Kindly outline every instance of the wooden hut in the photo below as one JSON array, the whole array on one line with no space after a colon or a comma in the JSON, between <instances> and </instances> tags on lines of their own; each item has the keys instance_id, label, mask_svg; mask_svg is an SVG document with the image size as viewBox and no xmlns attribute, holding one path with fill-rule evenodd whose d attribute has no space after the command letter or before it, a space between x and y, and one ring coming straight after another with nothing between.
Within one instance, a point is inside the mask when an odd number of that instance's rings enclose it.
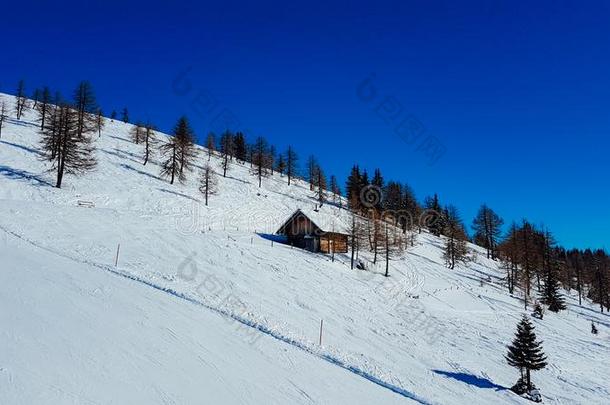
<instances>
[{"instance_id":1,"label":"wooden hut","mask_svg":"<svg viewBox=\"0 0 610 405\"><path fill-rule=\"evenodd\" d=\"M346 253L348 250L348 234L344 232L340 224L331 223L327 223L320 218L315 218L319 225L311 219L312 216L321 216L313 214L307 215L299 209L290 216L277 231L276 234L286 236L288 243L294 246L314 252L331 253Z\"/></svg>"}]
</instances>

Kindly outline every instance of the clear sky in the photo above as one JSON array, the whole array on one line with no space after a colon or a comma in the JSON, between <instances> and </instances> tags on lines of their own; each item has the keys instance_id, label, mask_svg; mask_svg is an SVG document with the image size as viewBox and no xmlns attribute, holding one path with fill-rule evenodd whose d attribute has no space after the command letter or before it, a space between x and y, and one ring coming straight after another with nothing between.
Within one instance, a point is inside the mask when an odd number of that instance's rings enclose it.
<instances>
[{"instance_id":1,"label":"clear sky","mask_svg":"<svg viewBox=\"0 0 610 405\"><path fill-rule=\"evenodd\" d=\"M46 84L69 96L79 79L91 80L105 113L128 106L132 120L149 119L167 131L181 114L187 114L201 139L211 129L229 125L253 136L263 135L280 149L293 144L303 161L313 152L327 173L337 175L342 182L355 162L371 171L378 166L386 178L410 183L419 198L438 191L442 202L457 205L468 225L481 202L486 202L509 222L526 217L534 223L547 225L565 247L610 247L609 131L610 127L610 1L465 1L286 2L174 1L118 2L105 0L70 2L4 2L0 10L2 38L0 91L14 92L16 82L23 77L29 89Z\"/></svg>"}]
</instances>

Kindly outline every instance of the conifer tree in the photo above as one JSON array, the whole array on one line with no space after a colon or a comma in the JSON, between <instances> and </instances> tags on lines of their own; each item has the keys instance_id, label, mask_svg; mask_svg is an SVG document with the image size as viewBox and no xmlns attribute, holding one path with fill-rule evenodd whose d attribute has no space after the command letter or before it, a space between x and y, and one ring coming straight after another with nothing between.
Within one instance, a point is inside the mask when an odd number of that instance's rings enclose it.
<instances>
[{"instance_id":1,"label":"conifer tree","mask_svg":"<svg viewBox=\"0 0 610 405\"><path fill-rule=\"evenodd\" d=\"M128 123L129 121L129 113L127 108L125 106L122 111L122 119L123 123Z\"/></svg>"},{"instance_id":2,"label":"conifer tree","mask_svg":"<svg viewBox=\"0 0 610 405\"><path fill-rule=\"evenodd\" d=\"M541 302L546 305L550 311L557 312L566 309L565 302L559 290L560 286L557 277L557 272L556 263L553 257L553 253L552 246L554 242L548 230L544 235L544 269L546 274L544 286L541 292Z\"/></svg>"},{"instance_id":3,"label":"conifer tree","mask_svg":"<svg viewBox=\"0 0 610 405\"><path fill-rule=\"evenodd\" d=\"M348 207L352 210L357 212L361 210L360 194L362 189L362 178L359 167L356 165L354 165L351 170L350 174L347 179L345 190L346 190L346 196L348 200Z\"/></svg>"},{"instance_id":4,"label":"conifer tree","mask_svg":"<svg viewBox=\"0 0 610 405\"><path fill-rule=\"evenodd\" d=\"M517 326L517 331L516 336L512 343L508 348L508 353L505 357L509 365L519 369L521 377L515 386L512 388L516 393L521 394L530 391L534 388L531 382L531 371L540 370L547 366L546 358L542 350L541 343L543 342L538 342L534 331L534 327L525 314Z\"/></svg>"},{"instance_id":5,"label":"conifer tree","mask_svg":"<svg viewBox=\"0 0 610 405\"><path fill-rule=\"evenodd\" d=\"M445 219L444 214L439 201L438 195L434 193L434 196L426 198L425 205L427 212L426 224L429 230L433 235L440 236L445 228Z\"/></svg>"},{"instance_id":6,"label":"conifer tree","mask_svg":"<svg viewBox=\"0 0 610 405\"><path fill-rule=\"evenodd\" d=\"M171 137L169 141L160 146L160 151L161 155L164 159L161 165L161 176L170 179L170 184L174 183L176 176L181 183L186 180L186 176L180 172L179 151L180 146L176 137Z\"/></svg>"},{"instance_id":7,"label":"conifer tree","mask_svg":"<svg viewBox=\"0 0 610 405\"><path fill-rule=\"evenodd\" d=\"M247 161L248 155L247 147L245 137L242 132L237 132L234 137L234 153L235 157L238 161L245 162Z\"/></svg>"},{"instance_id":8,"label":"conifer tree","mask_svg":"<svg viewBox=\"0 0 610 405\"><path fill-rule=\"evenodd\" d=\"M309 185L310 191L314 191L315 189L316 181L316 177L318 166L318 164L316 158L312 155L310 155L307 161L307 178Z\"/></svg>"},{"instance_id":9,"label":"conifer tree","mask_svg":"<svg viewBox=\"0 0 610 405\"><path fill-rule=\"evenodd\" d=\"M57 176L56 187L61 188L63 178L64 174L81 174L93 169L96 165L96 161L94 155L94 149L92 145L91 140L87 133L80 133L79 118L77 110L69 106L65 105L54 109L53 118L49 120L42 131L42 141L43 159L52 162L52 168L57 171Z\"/></svg>"},{"instance_id":10,"label":"conifer tree","mask_svg":"<svg viewBox=\"0 0 610 405\"><path fill-rule=\"evenodd\" d=\"M117 116L117 114L116 110L112 110L110 118L113 123L116 118Z\"/></svg>"},{"instance_id":11,"label":"conifer tree","mask_svg":"<svg viewBox=\"0 0 610 405\"><path fill-rule=\"evenodd\" d=\"M208 200L210 195L215 195L217 192L217 178L215 173L210 165L206 164L202 169L200 177L199 191L204 195L205 203L206 207L208 204Z\"/></svg>"},{"instance_id":12,"label":"conifer tree","mask_svg":"<svg viewBox=\"0 0 610 405\"><path fill-rule=\"evenodd\" d=\"M332 192L333 203L337 203L337 201L341 202L341 192L337 179L335 175L331 175L330 178L330 188L331 194Z\"/></svg>"}]
</instances>

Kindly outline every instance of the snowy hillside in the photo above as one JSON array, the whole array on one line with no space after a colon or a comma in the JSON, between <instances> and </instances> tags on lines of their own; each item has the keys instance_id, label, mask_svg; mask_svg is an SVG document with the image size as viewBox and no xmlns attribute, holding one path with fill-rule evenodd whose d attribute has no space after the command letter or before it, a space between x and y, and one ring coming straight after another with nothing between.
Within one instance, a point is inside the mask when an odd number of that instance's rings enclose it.
<instances>
[{"instance_id":1,"label":"snowy hillside","mask_svg":"<svg viewBox=\"0 0 610 405\"><path fill-rule=\"evenodd\" d=\"M158 403L163 404L220 403L424 403L428 404L495 403L529 403L508 390L519 374L503 358L523 311L520 296L511 297L502 283L504 272L477 249L476 261L449 271L443 264L440 239L423 232L404 257L391 263L389 279L382 276L382 269L350 270L349 256L313 254L270 241L274 232L295 209L311 209L316 201L303 183L290 186L278 174L264 180L261 189L247 167L233 162L227 178L219 178L219 193L204 207L194 172L184 186L159 179L158 155L143 167L141 146L129 141L129 124L108 121L97 143L98 168L82 177L65 176L62 190L54 188L54 175L39 158L39 136L33 111L20 121L9 119L0 138L0 350L0 404ZM547 403L605 403L610 395L608 364L610 360L610 317L569 297L569 310L533 321L551 365L532 376ZM346 219L348 212L327 203L318 213L329 224ZM592 319L600 324L597 337L589 332ZM207 152L201 150L198 167L207 161ZM318 342L321 319L324 323L322 346ZM79 201L93 202L94 208L79 207ZM1 95L11 106L14 98ZM120 244L118 267L114 262Z\"/></svg>"}]
</instances>

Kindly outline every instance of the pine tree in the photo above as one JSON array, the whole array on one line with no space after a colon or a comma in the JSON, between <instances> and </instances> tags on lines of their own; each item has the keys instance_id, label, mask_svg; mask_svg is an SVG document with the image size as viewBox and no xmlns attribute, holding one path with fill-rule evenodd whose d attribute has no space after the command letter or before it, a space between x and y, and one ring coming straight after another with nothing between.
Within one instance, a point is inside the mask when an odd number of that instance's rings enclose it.
<instances>
[{"instance_id":1,"label":"pine tree","mask_svg":"<svg viewBox=\"0 0 610 405\"><path fill-rule=\"evenodd\" d=\"M160 150L161 156L165 159L162 163L161 168L161 176L164 177L170 178L170 184L174 183L176 176L182 182L186 181L186 176L180 172L179 153L179 142L175 137L171 137L169 142L165 143L160 146Z\"/></svg>"},{"instance_id":2,"label":"pine tree","mask_svg":"<svg viewBox=\"0 0 610 405\"><path fill-rule=\"evenodd\" d=\"M20 120L24 111L27 107L27 98L25 90L25 84L24 80L19 80L16 95L16 101L15 110L17 119Z\"/></svg>"},{"instance_id":3,"label":"pine tree","mask_svg":"<svg viewBox=\"0 0 610 405\"><path fill-rule=\"evenodd\" d=\"M297 165L298 157L296 153L293 148L289 146L286 153L286 174L288 178L288 185L290 185L292 180L297 174Z\"/></svg>"},{"instance_id":4,"label":"pine tree","mask_svg":"<svg viewBox=\"0 0 610 405\"><path fill-rule=\"evenodd\" d=\"M246 142L244 134L241 132L237 132L234 137L234 153L235 157L238 161L245 162L247 161L248 155Z\"/></svg>"},{"instance_id":5,"label":"pine tree","mask_svg":"<svg viewBox=\"0 0 610 405\"><path fill-rule=\"evenodd\" d=\"M533 389L531 381L530 372L543 369L547 365L546 358L542 350L541 343L543 342L538 342L534 331L534 327L525 314L517 326L517 331L516 336L512 343L508 348L508 353L505 357L509 365L519 369L521 376L518 382L512 389L518 394L522 394Z\"/></svg>"},{"instance_id":6,"label":"pine tree","mask_svg":"<svg viewBox=\"0 0 610 405\"><path fill-rule=\"evenodd\" d=\"M541 293L541 302L546 305L550 311L557 312L566 309L565 301L559 291L560 286L557 277L557 271L556 266L552 257L552 250L553 240L548 230L544 235L544 265L546 274L544 287Z\"/></svg>"},{"instance_id":7,"label":"pine tree","mask_svg":"<svg viewBox=\"0 0 610 405\"><path fill-rule=\"evenodd\" d=\"M8 111L4 100L2 100L0 104L0 140L2 136L2 129L7 118Z\"/></svg>"},{"instance_id":8,"label":"pine tree","mask_svg":"<svg viewBox=\"0 0 610 405\"><path fill-rule=\"evenodd\" d=\"M205 203L206 207L208 204L208 200L210 195L215 195L217 192L217 181L216 174L208 163L202 169L200 177L199 191L204 195Z\"/></svg>"},{"instance_id":9,"label":"pine tree","mask_svg":"<svg viewBox=\"0 0 610 405\"><path fill-rule=\"evenodd\" d=\"M348 200L348 207L353 211L359 212L361 209L360 199L360 195L362 188L362 177L358 166L354 165L351 170L350 174L347 179L345 190L346 190L346 196Z\"/></svg>"},{"instance_id":10,"label":"pine tree","mask_svg":"<svg viewBox=\"0 0 610 405\"><path fill-rule=\"evenodd\" d=\"M440 236L445 228L445 219L444 214L439 201L438 195L434 193L434 196L426 198L425 203L425 207L427 211L426 220L426 225L431 233L436 236Z\"/></svg>"},{"instance_id":11,"label":"pine tree","mask_svg":"<svg viewBox=\"0 0 610 405\"><path fill-rule=\"evenodd\" d=\"M116 118L117 116L117 114L116 110L112 110L110 118L113 123Z\"/></svg>"},{"instance_id":12,"label":"pine tree","mask_svg":"<svg viewBox=\"0 0 610 405\"><path fill-rule=\"evenodd\" d=\"M321 167L318 165L316 168L314 182L315 180L316 198L319 203L320 208L326 201L326 191L327 187L326 178Z\"/></svg>"},{"instance_id":13,"label":"pine tree","mask_svg":"<svg viewBox=\"0 0 610 405\"><path fill-rule=\"evenodd\" d=\"M487 252L487 258L496 259L497 253L497 248L501 234L501 228L504 222L493 210L486 205L484 203L480 208L473 222L474 238L475 243L485 248Z\"/></svg>"},{"instance_id":14,"label":"pine tree","mask_svg":"<svg viewBox=\"0 0 610 405\"><path fill-rule=\"evenodd\" d=\"M122 111L122 120L124 123L128 123L129 121L129 113L127 108L125 107Z\"/></svg>"},{"instance_id":15,"label":"pine tree","mask_svg":"<svg viewBox=\"0 0 610 405\"><path fill-rule=\"evenodd\" d=\"M87 133L79 134L80 129L79 122L78 111L68 106L64 106L54 108L53 118L49 120L42 131L42 141L43 159L52 162L52 168L57 170L57 176L56 187L61 188L63 178L64 174L82 174L96 167L96 161L94 155L94 149L92 145L91 140Z\"/></svg>"}]
</instances>

